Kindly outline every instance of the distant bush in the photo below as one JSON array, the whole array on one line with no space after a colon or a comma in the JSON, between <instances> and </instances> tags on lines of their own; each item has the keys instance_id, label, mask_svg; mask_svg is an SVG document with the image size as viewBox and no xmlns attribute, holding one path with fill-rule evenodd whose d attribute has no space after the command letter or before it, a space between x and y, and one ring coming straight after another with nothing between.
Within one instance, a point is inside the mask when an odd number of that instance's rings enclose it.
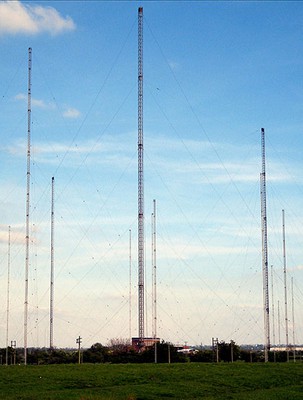
<instances>
[{"instance_id":1,"label":"distant bush","mask_svg":"<svg viewBox=\"0 0 303 400\"><path fill-rule=\"evenodd\" d=\"M211 350L200 350L192 354L189 354L189 358L191 362L205 362L210 363L214 361L214 352Z\"/></svg>"}]
</instances>

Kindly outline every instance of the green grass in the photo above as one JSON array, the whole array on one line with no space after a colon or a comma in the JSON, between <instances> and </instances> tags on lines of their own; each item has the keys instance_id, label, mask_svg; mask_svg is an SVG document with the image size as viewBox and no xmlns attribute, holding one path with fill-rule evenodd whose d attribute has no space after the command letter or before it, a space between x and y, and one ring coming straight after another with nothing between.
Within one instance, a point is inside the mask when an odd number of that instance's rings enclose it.
<instances>
[{"instance_id":1,"label":"green grass","mask_svg":"<svg viewBox=\"0 0 303 400\"><path fill-rule=\"evenodd\" d=\"M290 400L303 399L303 367L302 363L266 364L246 364L242 363L226 364L213 364L190 363L186 364L163 364L91 365L87 364L79 365L21 366L0 366L0 399L36 400L65 399L90 400L137 400L168 399L212 399L279 400L286 399Z\"/></svg>"}]
</instances>

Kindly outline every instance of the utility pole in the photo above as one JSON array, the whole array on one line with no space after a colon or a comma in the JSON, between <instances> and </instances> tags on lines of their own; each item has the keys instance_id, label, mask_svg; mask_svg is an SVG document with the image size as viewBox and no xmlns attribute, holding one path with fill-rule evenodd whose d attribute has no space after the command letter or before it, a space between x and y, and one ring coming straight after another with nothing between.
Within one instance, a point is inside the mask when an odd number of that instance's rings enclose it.
<instances>
[{"instance_id":1,"label":"utility pole","mask_svg":"<svg viewBox=\"0 0 303 400\"><path fill-rule=\"evenodd\" d=\"M54 303L54 177L52 177L51 194L51 269L50 290L50 349L53 349L53 325Z\"/></svg>"},{"instance_id":2,"label":"utility pole","mask_svg":"<svg viewBox=\"0 0 303 400\"><path fill-rule=\"evenodd\" d=\"M13 355L14 359L13 363L15 366L16 362L16 341L14 340L15 341L11 341L11 347L13 351Z\"/></svg>"},{"instance_id":3,"label":"utility pole","mask_svg":"<svg viewBox=\"0 0 303 400\"><path fill-rule=\"evenodd\" d=\"M234 342L232 339L230 343L231 355L231 361L233 364L234 358L233 350Z\"/></svg>"},{"instance_id":4,"label":"utility pole","mask_svg":"<svg viewBox=\"0 0 303 400\"><path fill-rule=\"evenodd\" d=\"M268 279L268 255L267 232L267 221L266 198L266 182L265 159L265 133L264 128L261 128L261 145L262 167L262 171L260 175L260 183L261 205L261 214L262 236L262 261L263 283L263 298L264 320L264 331L265 341L264 346L265 358L265 362L268 362L268 352L270 349L270 334L269 311L269 302Z\"/></svg>"},{"instance_id":5,"label":"utility pole","mask_svg":"<svg viewBox=\"0 0 303 400\"><path fill-rule=\"evenodd\" d=\"M80 350L82 339L80 336L79 334L79 336L76 340L76 342L78 345L78 364L82 363L81 362L81 355Z\"/></svg>"},{"instance_id":6,"label":"utility pole","mask_svg":"<svg viewBox=\"0 0 303 400\"><path fill-rule=\"evenodd\" d=\"M8 346L9 326L9 318L10 298L10 257L11 237L11 228L9 225L8 230L8 259L7 278L7 312L6 331L6 365L8 365Z\"/></svg>"},{"instance_id":7,"label":"utility pole","mask_svg":"<svg viewBox=\"0 0 303 400\"><path fill-rule=\"evenodd\" d=\"M144 174L143 168L144 164L143 159L144 155L143 148L143 8L139 6L138 11L138 326L139 346L142 347L144 343Z\"/></svg>"},{"instance_id":8,"label":"utility pole","mask_svg":"<svg viewBox=\"0 0 303 400\"><path fill-rule=\"evenodd\" d=\"M283 265L284 285L284 289L285 309L285 327L286 343L287 361L289 361L289 347L288 326L288 312L287 291L287 279L286 260L286 256L285 235L285 214L283 209L282 212L282 219L283 239Z\"/></svg>"},{"instance_id":9,"label":"utility pole","mask_svg":"<svg viewBox=\"0 0 303 400\"><path fill-rule=\"evenodd\" d=\"M219 351L218 338L212 338L212 342L213 356L215 352L216 354L216 361L218 364L219 360Z\"/></svg>"},{"instance_id":10,"label":"utility pole","mask_svg":"<svg viewBox=\"0 0 303 400\"><path fill-rule=\"evenodd\" d=\"M32 50L30 47L28 50L28 115L27 147L27 182L26 205L26 245L25 268L25 291L24 314L24 364L27 365L27 346L28 324L28 287L29 265L29 248L30 240L29 233L30 211L30 185L31 181L30 177L31 149L31 80L32 58Z\"/></svg>"}]
</instances>

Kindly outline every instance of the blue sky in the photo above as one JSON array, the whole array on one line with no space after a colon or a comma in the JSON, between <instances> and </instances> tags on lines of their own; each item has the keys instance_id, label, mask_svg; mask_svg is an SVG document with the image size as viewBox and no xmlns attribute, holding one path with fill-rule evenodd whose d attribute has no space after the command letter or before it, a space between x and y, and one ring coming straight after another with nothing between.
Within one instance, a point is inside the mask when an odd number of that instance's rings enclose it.
<instances>
[{"instance_id":1,"label":"blue sky","mask_svg":"<svg viewBox=\"0 0 303 400\"><path fill-rule=\"evenodd\" d=\"M129 228L132 232L132 336L137 334L137 8L144 4L144 144L145 168L146 294L146 334L151 335L151 218L153 198L157 203L158 336L175 343L211 343L211 338L240 343L263 343L263 318L259 174L261 170L260 128L265 127L267 164L269 264L273 265L275 334L271 341L278 343L278 301L280 305L280 343L285 342L281 209L285 209L289 303L289 336L292 343L292 327L290 277L294 278L295 333L297 342L303 343L302 298L302 188L301 163L303 91L303 44L302 37L303 7L301 2L106 2L77 1L4 2L0 3L1 164L0 295L1 300L0 329L6 331L8 225L12 228L9 336L22 347L23 337L27 112L27 79L28 47L32 47L31 251L29 293L29 346L49 346L50 219L51 177L55 177L55 305L54 342L56 346L74 346L76 338L81 335L84 347L118 337L129 338ZM1 346L6 345L3 334Z\"/></svg>"}]
</instances>

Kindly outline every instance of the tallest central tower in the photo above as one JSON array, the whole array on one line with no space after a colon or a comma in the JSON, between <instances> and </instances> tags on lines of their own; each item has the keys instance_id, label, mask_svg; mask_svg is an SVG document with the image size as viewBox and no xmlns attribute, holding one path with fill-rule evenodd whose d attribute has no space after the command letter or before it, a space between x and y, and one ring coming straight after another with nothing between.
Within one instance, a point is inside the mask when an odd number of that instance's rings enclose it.
<instances>
[{"instance_id":1,"label":"tallest central tower","mask_svg":"<svg viewBox=\"0 0 303 400\"><path fill-rule=\"evenodd\" d=\"M139 6L138 11L138 335L141 346L143 344L144 336L144 173L143 169L144 165L143 132L143 8Z\"/></svg>"}]
</instances>

